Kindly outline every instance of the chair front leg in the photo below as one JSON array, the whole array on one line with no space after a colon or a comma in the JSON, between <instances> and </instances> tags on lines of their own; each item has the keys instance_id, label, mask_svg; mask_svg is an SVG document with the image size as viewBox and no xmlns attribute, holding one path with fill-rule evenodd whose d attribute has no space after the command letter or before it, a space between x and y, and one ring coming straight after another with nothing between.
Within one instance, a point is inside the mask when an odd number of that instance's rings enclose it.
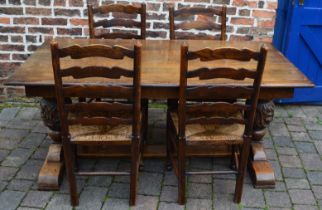
<instances>
[{"instance_id":1,"label":"chair front leg","mask_svg":"<svg viewBox=\"0 0 322 210\"><path fill-rule=\"evenodd\" d=\"M78 172L79 170L79 161L77 156L78 150L77 145L71 145L73 146L72 151L73 157L72 155L73 159L74 167L74 171Z\"/></svg>"}]
</instances>

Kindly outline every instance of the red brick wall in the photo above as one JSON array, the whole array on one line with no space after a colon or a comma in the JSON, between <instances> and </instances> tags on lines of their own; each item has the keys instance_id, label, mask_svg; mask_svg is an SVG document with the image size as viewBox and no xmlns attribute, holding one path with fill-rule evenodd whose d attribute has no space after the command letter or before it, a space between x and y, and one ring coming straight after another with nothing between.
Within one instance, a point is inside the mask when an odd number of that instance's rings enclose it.
<instances>
[{"instance_id":1,"label":"red brick wall","mask_svg":"<svg viewBox=\"0 0 322 210\"><path fill-rule=\"evenodd\" d=\"M31 53L45 40L54 37L88 37L86 0L0 0L0 81L4 81L14 70L16 66L24 62ZM169 4L175 4L175 8L186 6L196 6L209 7L227 5L228 10L227 25L227 31L228 39L233 40L239 39L248 40L260 40L271 41L275 18L275 10L277 6L277 0L171 0L167 1L159 0L146 0L147 8L147 36L151 39L156 39L160 38L165 39L169 38L168 27L168 13L167 9ZM139 1L129 0L112 1L96 0L87 0L90 4L97 5L120 2L125 3L136 3ZM0 96L5 96L17 93L16 88L9 88L2 86L0 82ZM21 88L18 93L24 93Z\"/></svg>"}]
</instances>

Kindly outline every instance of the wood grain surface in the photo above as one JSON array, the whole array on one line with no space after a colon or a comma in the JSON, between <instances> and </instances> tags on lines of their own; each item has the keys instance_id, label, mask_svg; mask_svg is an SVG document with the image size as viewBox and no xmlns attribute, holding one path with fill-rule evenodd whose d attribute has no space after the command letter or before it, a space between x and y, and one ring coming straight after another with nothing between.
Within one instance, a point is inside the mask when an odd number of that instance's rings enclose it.
<instances>
[{"instance_id":1,"label":"wood grain surface","mask_svg":"<svg viewBox=\"0 0 322 210\"><path fill-rule=\"evenodd\" d=\"M232 47L240 49L246 48L254 50L258 50L263 43L257 42L250 42L242 41L230 42L210 40L191 40L187 41L179 40L139 40L142 44L142 86L168 86L179 87L180 46L186 42L191 50L197 50L206 47L213 49L223 47ZM279 52L271 44L266 44L269 51L266 66L264 72L262 84L262 88L269 87L283 88L290 87L313 87L313 84L292 64ZM8 85L53 85L54 83L49 45L47 41L22 65L17 69L15 73L6 83ZM92 44L120 45L131 48L138 40L117 40L57 39L60 47L67 47L76 44L82 46ZM65 63L63 58L61 64L66 68L69 66L80 66L85 63L87 65L91 64L95 66L98 62L103 67L105 62L113 62L107 66L121 66L131 70L133 63L131 59L106 61L96 57L90 59L72 60L68 59L69 63ZM240 62L225 60L211 62L212 68L217 67L233 66L240 67ZM97 78L87 78L86 81L82 80L76 80L86 83L104 83L112 80ZM226 79L216 79L207 81L207 83L218 84L226 84L233 81ZM256 61L245 64L245 68L251 69L255 68ZM205 85L197 79L189 81L191 85ZM131 79L121 77L121 82L130 84ZM249 86L251 81L247 80L244 82L239 82ZM72 84L74 82L72 78L68 78L67 81ZM189 68L194 69L192 63ZM210 67L207 63L206 67Z\"/></svg>"}]
</instances>

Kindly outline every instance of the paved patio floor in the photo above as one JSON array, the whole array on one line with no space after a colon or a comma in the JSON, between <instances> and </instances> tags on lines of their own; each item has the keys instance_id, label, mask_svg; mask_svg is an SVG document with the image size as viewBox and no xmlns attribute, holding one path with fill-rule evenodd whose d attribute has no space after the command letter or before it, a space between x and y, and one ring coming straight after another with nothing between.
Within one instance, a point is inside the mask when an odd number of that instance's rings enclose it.
<instances>
[{"instance_id":1,"label":"paved patio floor","mask_svg":"<svg viewBox=\"0 0 322 210\"><path fill-rule=\"evenodd\" d=\"M149 159L145 160L145 168L140 174L137 205L133 209L151 210L158 209L163 210L188 209L288 209L305 210L318 209L322 198L322 107L314 106L280 106L276 108L275 118L269 129L269 133L263 141L270 161L275 168L277 184L275 189L254 189L250 182L249 176L247 176L242 203L237 205L232 202L232 195L234 187L234 179L230 176L197 176L188 179L187 202L185 206L177 205L177 183L173 173L165 171L163 160ZM46 129L42 124L40 117L39 109L35 107L14 107L2 109L0 116L0 210L7 210L15 209L24 210L46 209L47 210L72 209L69 204L69 198L66 178L63 182L60 191L37 191L37 174L45 158L51 141L46 134ZM117 177L93 177L78 179L78 188L80 195L80 205L75 209L86 209L90 210L103 209L113 209L118 210L129 209L128 203L129 179ZM165 111L161 109L152 109L150 113L150 132L149 139L154 142L165 142ZM84 160L81 165L92 168L123 168L129 165L128 160ZM188 164L190 168L202 168L211 169L227 160L209 159L191 159Z\"/></svg>"}]
</instances>

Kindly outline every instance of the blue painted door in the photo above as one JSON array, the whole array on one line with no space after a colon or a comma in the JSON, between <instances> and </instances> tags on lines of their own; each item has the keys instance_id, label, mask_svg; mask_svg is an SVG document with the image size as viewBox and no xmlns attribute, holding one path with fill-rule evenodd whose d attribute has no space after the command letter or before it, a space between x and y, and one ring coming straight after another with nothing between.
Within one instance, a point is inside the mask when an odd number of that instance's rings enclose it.
<instances>
[{"instance_id":1,"label":"blue painted door","mask_svg":"<svg viewBox=\"0 0 322 210\"><path fill-rule=\"evenodd\" d=\"M310 88L300 88L295 90L294 99L279 100L282 102L301 102L316 103L314 102L322 103L322 0L280 0L279 5L280 9L284 11L284 16L277 14L277 19L275 28L276 32L273 43L277 48L283 52L285 56L307 76L314 83L316 87L312 89ZM278 9L276 13L280 13Z\"/></svg>"},{"instance_id":2,"label":"blue painted door","mask_svg":"<svg viewBox=\"0 0 322 210\"><path fill-rule=\"evenodd\" d=\"M289 0L279 0L278 3L278 7L276 13L276 17L273 41L274 46L281 51L282 51L283 45L287 31L288 27L287 26L287 18L290 17L289 12L293 11L292 10L290 2L292 2Z\"/></svg>"}]
</instances>

